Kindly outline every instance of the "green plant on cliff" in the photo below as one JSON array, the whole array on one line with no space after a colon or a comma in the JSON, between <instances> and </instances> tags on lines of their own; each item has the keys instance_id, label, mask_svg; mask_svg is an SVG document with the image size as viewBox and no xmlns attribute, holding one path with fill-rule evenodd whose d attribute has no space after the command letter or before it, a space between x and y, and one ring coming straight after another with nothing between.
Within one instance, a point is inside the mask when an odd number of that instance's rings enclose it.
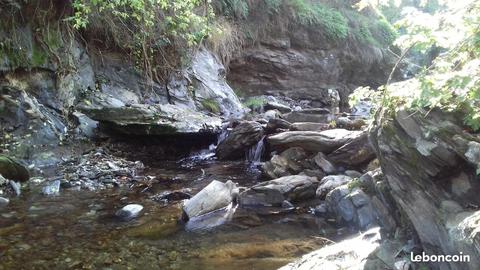
<instances>
[{"instance_id":1,"label":"green plant on cliff","mask_svg":"<svg viewBox=\"0 0 480 270\"><path fill-rule=\"evenodd\" d=\"M289 0L287 4L292 9L292 15L299 24L306 26L321 26L328 38L337 39L343 39L347 37L349 28L347 19L338 11L320 3L312 2L305 0Z\"/></svg>"},{"instance_id":2,"label":"green plant on cliff","mask_svg":"<svg viewBox=\"0 0 480 270\"><path fill-rule=\"evenodd\" d=\"M136 65L150 77L156 79L165 75L163 72L177 68L185 58L186 50L198 44L210 33L211 29L209 22L213 16L213 10L208 1L192 0L127 0L117 1L95 0L73 0L74 15L69 19L77 29L89 32L102 32L104 43L121 48L128 52L136 62Z\"/></svg>"}]
</instances>

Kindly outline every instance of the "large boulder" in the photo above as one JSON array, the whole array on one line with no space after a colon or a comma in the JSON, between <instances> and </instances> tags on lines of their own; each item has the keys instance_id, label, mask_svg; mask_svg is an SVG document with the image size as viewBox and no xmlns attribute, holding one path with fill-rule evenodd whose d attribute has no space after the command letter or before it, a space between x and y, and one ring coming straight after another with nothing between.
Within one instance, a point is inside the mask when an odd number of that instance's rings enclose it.
<instances>
[{"instance_id":1,"label":"large boulder","mask_svg":"<svg viewBox=\"0 0 480 270\"><path fill-rule=\"evenodd\" d=\"M329 153L348 142L360 134L360 131L351 131L343 129L333 129L319 132L311 131L290 131L270 136L266 139L272 148L277 150L286 149L292 147L300 147L310 152L318 152Z\"/></svg>"},{"instance_id":2,"label":"large boulder","mask_svg":"<svg viewBox=\"0 0 480 270\"><path fill-rule=\"evenodd\" d=\"M452 269L477 269L480 264L479 230L480 212L468 205L480 205L480 198L478 194L480 183L476 174L477 167L480 161L480 141L477 136L470 134L459 123L463 121L456 115L432 109L429 113L420 110L414 113L399 107L394 113L384 109L378 112L370 134L387 182L391 188L391 195L411 221L420 239L427 254L457 254L461 252L470 256L470 263L438 262L431 265L432 269L439 269L443 270Z\"/></svg>"},{"instance_id":3,"label":"large boulder","mask_svg":"<svg viewBox=\"0 0 480 270\"><path fill-rule=\"evenodd\" d=\"M7 179L15 181L23 182L28 181L30 177L29 174L28 170L22 165L13 159L6 156L0 155L0 175Z\"/></svg>"},{"instance_id":4,"label":"large boulder","mask_svg":"<svg viewBox=\"0 0 480 270\"><path fill-rule=\"evenodd\" d=\"M262 126L258 122L250 121L243 121L231 130L226 137L226 138L220 141L216 149L216 155L219 159L226 160L235 159L239 159L244 157L247 150L252 146L259 142L263 136L264 132Z\"/></svg>"},{"instance_id":5,"label":"large boulder","mask_svg":"<svg viewBox=\"0 0 480 270\"><path fill-rule=\"evenodd\" d=\"M294 202L309 199L315 197L315 190L318 185L318 181L316 177L311 177L303 175L294 175L290 176L287 176L272 180L260 183L241 193L240 192L239 200L240 204L248 206L252 205L271 206L280 206L284 200L292 201Z\"/></svg>"},{"instance_id":6,"label":"large boulder","mask_svg":"<svg viewBox=\"0 0 480 270\"><path fill-rule=\"evenodd\" d=\"M238 194L238 189L234 183L230 181L223 183L219 181L215 180L208 185L198 193L190 199L185 202L183 206L184 216L188 219L202 215L227 206L235 200Z\"/></svg>"},{"instance_id":7,"label":"large boulder","mask_svg":"<svg viewBox=\"0 0 480 270\"><path fill-rule=\"evenodd\" d=\"M221 126L221 118L212 116L193 110L169 104L161 105L151 105L139 104L126 106L125 104L116 105L111 103L105 105L100 103L96 106L88 105L80 107L80 110L93 119L100 122L105 126L112 129L117 132L129 135L157 135L183 133L185 134L194 133L215 133L219 131Z\"/></svg>"}]
</instances>

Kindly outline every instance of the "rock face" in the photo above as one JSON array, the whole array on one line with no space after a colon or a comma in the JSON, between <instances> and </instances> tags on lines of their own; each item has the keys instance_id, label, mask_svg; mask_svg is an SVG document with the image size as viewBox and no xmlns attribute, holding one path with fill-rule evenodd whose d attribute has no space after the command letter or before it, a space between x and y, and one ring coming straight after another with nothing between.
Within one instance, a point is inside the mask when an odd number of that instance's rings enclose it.
<instances>
[{"instance_id":1,"label":"rock face","mask_svg":"<svg viewBox=\"0 0 480 270\"><path fill-rule=\"evenodd\" d=\"M305 255L300 259L281 268L278 270L296 270L327 269L346 269L351 270L358 269L385 269L385 264L378 268L374 267L370 268L374 262L371 260L370 256L380 245L382 239L379 228L373 228L354 238L342 241L338 243L330 245Z\"/></svg>"},{"instance_id":2,"label":"rock face","mask_svg":"<svg viewBox=\"0 0 480 270\"><path fill-rule=\"evenodd\" d=\"M218 158L223 160L230 159L240 159L244 157L246 152L249 148L257 143L263 136L263 130L262 125L258 123L253 121L243 121L230 131L229 132L226 138L220 141L216 149L216 154Z\"/></svg>"},{"instance_id":3,"label":"rock face","mask_svg":"<svg viewBox=\"0 0 480 270\"><path fill-rule=\"evenodd\" d=\"M329 92L333 90L338 92L344 105L346 105L348 94L356 87L349 87L349 84L358 85L378 85L383 84L394 63L393 58L389 53L380 49L367 45L358 44L358 41L348 40L341 42L333 42L324 35L321 28L305 28L297 27L292 31L271 31L256 44L245 49L239 56L232 60L229 66L230 70L228 77L229 81L237 88L251 95L272 94L283 95L296 99L303 99L310 100L314 106L331 106L333 102Z\"/></svg>"},{"instance_id":4,"label":"rock face","mask_svg":"<svg viewBox=\"0 0 480 270\"><path fill-rule=\"evenodd\" d=\"M333 129L319 132L311 131L293 131L285 132L268 137L267 140L270 145L273 149L285 149L291 147L300 147L310 152L319 152L328 153L343 145L360 134L360 131L350 131L343 129Z\"/></svg>"},{"instance_id":5,"label":"rock face","mask_svg":"<svg viewBox=\"0 0 480 270\"><path fill-rule=\"evenodd\" d=\"M457 263L439 262L431 265L432 269L476 269L480 263L480 249L477 244L480 239L478 231L478 223L480 219L479 211L466 207L470 205L479 205L480 199L478 192L480 185L475 172L480 160L480 139L468 133L460 126L456 124L463 122L454 115L444 113L434 110L427 114L421 111L413 114L400 108L393 116L384 110L378 113L370 134L387 181L391 189L392 196L411 221L420 239L427 254L458 254L462 252L470 255L470 263Z\"/></svg>"},{"instance_id":6,"label":"rock face","mask_svg":"<svg viewBox=\"0 0 480 270\"><path fill-rule=\"evenodd\" d=\"M230 181L223 183L219 181L214 180L207 186L198 193L193 197L184 203L183 210L185 214L187 219L199 216L213 211L228 205L237 197L238 193L238 189L234 183Z\"/></svg>"},{"instance_id":7,"label":"rock face","mask_svg":"<svg viewBox=\"0 0 480 270\"><path fill-rule=\"evenodd\" d=\"M315 196L315 190L318 185L318 181L316 177L312 177L301 175L293 175L291 176L287 176L272 180L260 183L241 193L240 192L239 200L240 204L250 206L258 205L265 206L280 206L284 200L293 201L293 202L311 198Z\"/></svg>"},{"instance_id":8,"label":"rock face","mask_svg":"<svg viewBox=\"0 0 480 270\"><path fill-rule=\"evenodd\" d=\"M16 161L11 158L4 156L0 155L0 175L6 178L7 179L22 182L28 181L30 176L28 170L23 166Z\"/></svg>"}]
</instances>

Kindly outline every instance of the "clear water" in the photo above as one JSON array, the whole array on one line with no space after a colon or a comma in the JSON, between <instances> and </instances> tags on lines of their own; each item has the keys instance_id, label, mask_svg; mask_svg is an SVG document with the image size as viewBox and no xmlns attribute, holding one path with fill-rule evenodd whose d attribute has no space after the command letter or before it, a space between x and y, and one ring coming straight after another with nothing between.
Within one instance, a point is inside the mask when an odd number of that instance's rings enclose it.
<instances>
[{"instance_id":1,"label":"clear water","mask_svg":"<svg viewBox=\"0 0 480 270\"><path fill-rule=\"evenodd\" d=\"M259 173L243 162L223 162L201 159L180 162L147 162L146 174L157 177L149 184L140 184L127 188L92 191L78 191L62 189L60 195L53 197L46 197L40 194L41 186L33 184L20 197L12 199L8 207L0 210L0 269L217 269L275 269L325 244L325 240L319 236L327 237L335 235L336 230L328 225L325 221L310 214L302 207L292 213L279 209L245 209L237 208L231 219L222 220L214 216L210 219L186 224L181 221L181 202L161 203L149 199L160 191L190 188L194 194L214 179L222 181L232 180L242 186L250 186L258 180ZM145 206L141 216L129 222L118 220L114 215L115 211L129 203L139 203ZM218 226L208 226L216 222Z\"/></svg>"}]
</instances>

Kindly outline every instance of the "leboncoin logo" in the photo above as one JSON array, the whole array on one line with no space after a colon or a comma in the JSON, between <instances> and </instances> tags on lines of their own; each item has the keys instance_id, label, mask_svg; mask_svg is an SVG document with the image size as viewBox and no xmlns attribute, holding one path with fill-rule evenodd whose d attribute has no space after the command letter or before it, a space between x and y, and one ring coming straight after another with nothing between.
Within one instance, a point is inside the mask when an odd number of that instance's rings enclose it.
<instances>
[{"instance_id":1,"label":"leboncoin logo","mask_svg":"<svg viewBox=\"0 0 480 270\"><path fill-rule=\"evenodd\" d=\"M459 254L451 255L438 255L434 254L430 255L429 254L425 254L425 252L422 252L421 256L420 254L414 255L412 252L410 258L412 262L470 262L470 255L466 255L461 252Z\"/></svg>"}]
</instances>

